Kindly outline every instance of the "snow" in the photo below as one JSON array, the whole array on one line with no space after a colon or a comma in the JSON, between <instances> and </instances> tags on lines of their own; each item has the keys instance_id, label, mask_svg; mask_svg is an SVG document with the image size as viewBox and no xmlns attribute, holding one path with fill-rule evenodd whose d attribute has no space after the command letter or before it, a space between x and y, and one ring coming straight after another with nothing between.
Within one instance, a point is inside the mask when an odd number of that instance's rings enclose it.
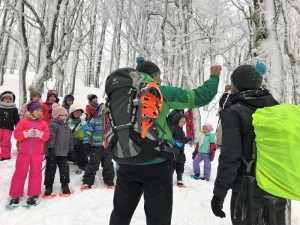
<instances>
[{"instance_id":1,"label":"snow","mask_svg":"<svg viewBox=\"0 0 300 225\"><path fill-rule=\"evenodd\" d=\"M8 194L12 175L14 171L16 153L13 152L11 160L0 162L0 225L29 225L33 224L38 225L51 225L55 224L72 225L81 225L108 224L111 212L113 208L113 190L105 188L102 180L101 167L96 176L96 182L97 188L87 191L80 191L81 182L83 174L76 175L74 171L76 167L70 164L70 188L74 189L74 194L69 197L57 197L46 200L44 198L38 206L27 209L22 207L12 210L6 210L5 205L10 199ZM231 224L230 219L230 191L224 201L224 210L226 214L226 218L222 219L214 216L210 207L210 201L212 197L213 185L216 175L219 151L217 151L216 157L212 164L212 173L210 181L194 180L189 177L193 173L191 156L193 148L186 144L186 152L187 160L183 180L187 188L174 187L172 224L175 225L183 224L188 225L203 224L218 225L226 225ZM78 81L75 93L75 101L79 102L83 105L87 104L86 94L94 93L101 97L103 90L85 87ZM7 90L13 91L18 98L18 79L18 75L6 75L4 85L0 87L0 92ZM131 224L136 225L146 224L145 216L143 206L143 200L142 198L133 216ZM292 225L296 225L300 224L300 202L292 201ZM201 113L203 119L207 119L215 128L218 120L215 110L211 110L208 115L206 111ZM59 175L57 173L55 179L54 190L57 194L60 190ZM26 201L27 182L25 182L24 196L21 200L22 202ZM42 99L46 99L46 93L44 93ZM12 139L13 148L16 140ZM31 78L33 76L28 76L28 84ZM176 174L174 175L174 185L175 185ZM200 167L203 171L203 161ZM51 84L47 86L50 88Z\"/></svg>"}]
</instances>

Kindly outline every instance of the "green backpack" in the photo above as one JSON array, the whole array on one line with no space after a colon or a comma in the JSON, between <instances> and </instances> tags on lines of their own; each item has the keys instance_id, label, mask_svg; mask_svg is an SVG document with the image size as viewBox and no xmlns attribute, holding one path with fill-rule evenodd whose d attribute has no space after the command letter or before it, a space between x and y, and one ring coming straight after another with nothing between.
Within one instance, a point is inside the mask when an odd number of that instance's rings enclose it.
<instances>
[{"instance_id":1,"label":"green backpack","mask_svg":"<svg viewBox=\"0 0 300 225\"><path fill-rule=\"evenodd\" d=\"M256 112L252 115L254 130L256 137L257 157L256 166L256 178L259 187L271 194L281 197L300 201L300 106L288 104L282 104L274 106L257 109Z\"/></svg>"}]
</instances>

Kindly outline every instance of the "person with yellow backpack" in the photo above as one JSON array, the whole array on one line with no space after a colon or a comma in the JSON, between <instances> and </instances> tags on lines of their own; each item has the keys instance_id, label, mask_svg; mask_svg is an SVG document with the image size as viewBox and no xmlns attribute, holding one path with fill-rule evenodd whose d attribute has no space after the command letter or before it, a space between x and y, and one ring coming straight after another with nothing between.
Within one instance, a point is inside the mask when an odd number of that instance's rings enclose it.
<instances>
[{"instance_id":1,"label":"person with yellow backpack","mask_svg":"<svg viewBox=\"0 0 300 225\"><path fill-rule=\"evenodd\" d=\"M251 65L241 65L232 72L231 79L232 95L230 99L231 103L229 107L225 109L222 114L222 124L223 132L221 152L219 160L217 175L214 186L213 195L211 202L211 207L214 214L218 217L224 218L226 214L222 211L223 203L229 189L232 189L230 208L231 214L231 220L233 225L260 224L285 225L285 218L286 198L278 197L262 189L257 183L255 171L256 159L256 148L254 128L252 125L252 115L258 109L279 104L273 97L268 90L261 88L263 77L266 71L266 67L262 62L257 62L255 66ZM276 149L279 151L284 151L284 149Z\"/></svg>"}]
</instances>

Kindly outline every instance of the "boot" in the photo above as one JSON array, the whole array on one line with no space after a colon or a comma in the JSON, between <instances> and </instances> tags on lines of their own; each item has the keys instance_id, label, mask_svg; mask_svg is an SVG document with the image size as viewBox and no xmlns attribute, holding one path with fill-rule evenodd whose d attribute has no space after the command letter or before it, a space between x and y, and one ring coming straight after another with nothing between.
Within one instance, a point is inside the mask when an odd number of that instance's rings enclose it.
<instances>
[{"instance_id":1,"label":"boot","mask_svg":"<svg viewBox=\"0 0 300 225\"><path fill-rule=\"evenodd\" d=\"M65 194L70 194L71 192L68 186L69 185L62 185L62 193Z\"/></svg>"},{"instance_id":2,"label":"boot","mask_svg":"<svg viewBox=\"0 0 300 225\"><path fill-rule=\"evenodd\" d=\"M30 205L36 205L36 202L38 198L38 196L29 196L27 200L27 204Z\"/></svg>"},{"instance_id":3,"label":"boot","mask_svg":"<svg viewBox=\"0 0 300 225\"><path fill-rule=\"evenodd\" d=\"M18 205L19 203L19 198L18 197L16 198L12 198L9 203L10 206L14 205Z\"/></svg>"},{"instance_id":4,"label":"boot","mask_svg":"<svg viewBox=\"0 0 300 225\"><path fill-rule=\"evenodd\" d=\"M53 190L53 186L51 185L46 185L45 187L45 191L44 196L50 196L52 194Z\"/></svg>"}]
</instances>

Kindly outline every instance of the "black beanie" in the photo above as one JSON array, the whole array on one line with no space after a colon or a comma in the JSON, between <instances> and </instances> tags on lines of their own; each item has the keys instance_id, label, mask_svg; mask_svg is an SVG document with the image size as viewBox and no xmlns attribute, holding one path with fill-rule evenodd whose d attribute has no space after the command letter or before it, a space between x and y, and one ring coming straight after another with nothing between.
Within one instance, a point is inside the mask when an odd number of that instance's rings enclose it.
<instances>
[{"instance_id":1,"label":"black beanie","mask_svg":"<svg viewBox=\"0 0 300 225\"><path fill-rule=\"evenodd\" d=\"M88 94L87 97L87 98L90 103L93 99L97 98L97 95L93 94Z\"/></svg>"},{"instance_id":2,"label":"black beanie","mask_svg":"<svg viewBox=\"0 0 300 225\"><path fill-rule=\"evenodd\" d=\"M145 59L141 56L137 57L136 58L137 65L136 68L137 71L145 73L151 76L154 76L161 73L161 72L158 66L154 63L150 61L145 61Z\"/></svg>"},{"instance_id":3,"label":"black beanie","mask_svg":"<svg viewBox=\"0 0 300 225\"><path fill-rule=\"evenodd\" d=\"M231 81L234 86L240 91L247 90L259 89L261 87L263 78L262 76L264 75L266 69L264 64L257 64L255 67L251 65L242 65L235 69L232 74L231 77ZM263 69L261 68L259 67L263 67Z\"/></svg>"}]
</instances>

